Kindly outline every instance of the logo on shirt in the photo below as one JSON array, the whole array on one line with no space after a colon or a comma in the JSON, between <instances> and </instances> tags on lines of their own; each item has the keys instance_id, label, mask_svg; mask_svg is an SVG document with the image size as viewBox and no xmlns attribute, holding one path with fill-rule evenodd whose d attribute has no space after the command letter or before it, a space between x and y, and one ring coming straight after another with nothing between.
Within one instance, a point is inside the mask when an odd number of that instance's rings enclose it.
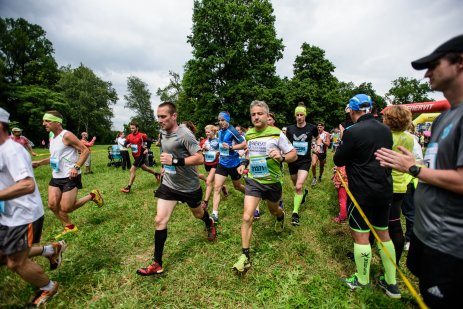
<instances>
[{"instance_id":1,"label":"logo on shirt","mask_svg":"<svg viewBox=\"0 0 463 309\"><path fill-rule=\"evenodd\" d=\"M293 134L293 139L296 141L306 141L307 139L307 134L304 133L299 136L295 136L297 135Z\"/></svg>"},{"instance_id":2,"label":"logo on shirt","mask_svg":"<svg viewBox=\"0 0 463 309\"><path fill-rule=\"evenodd\" d=\"M440 139L442 140L446 138L449 134L453 126L453 124L449 124L443 131L441 135L441 138Z\"/></svg>"}]
</instances>

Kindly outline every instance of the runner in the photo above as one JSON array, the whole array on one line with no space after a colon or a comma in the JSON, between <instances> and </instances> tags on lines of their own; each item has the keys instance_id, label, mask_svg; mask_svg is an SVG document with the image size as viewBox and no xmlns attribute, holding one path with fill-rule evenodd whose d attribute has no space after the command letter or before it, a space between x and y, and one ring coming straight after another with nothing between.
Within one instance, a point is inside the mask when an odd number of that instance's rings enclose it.
<instances>
[{"instance_id":1,"label":"runner","mask_svg":"<svg viewBox=\"0 0 463 309\"><path fill-rule=\"evenodd\" d=\"M330 145L330 134L324 130L324 126L325 127L323 122L319 122L317 125L318 135L316 142L315 147L312 151L312 171L313 177L312 182L312 186L316 185L317 181L316 174L317 163L319 163L319 175L318 182L321 182L322 177L324 170L324 166L326 162L327 150Z\"/></svg>"},{"instance_id":2,"label":"runner","mask_svg":"<svg viewBox=\"0 0 463 309\"><path fill-rule=\"evenodd\" d=\"M16 127L11 130L11 136L10 136L12 140L20 144L29 152L31 156L37 156L37 155L33 150L31 144L31 142L26 137L22 135L22 129Z\"/></svg>"},{"instance_id":3,"label":"runner","mask_svg":"<svg viewBox=\"0 0 463 309\"><path fill-rule=\"evenodd\" d=\"M32 244L40 241L44 217L44 211L42 202L34 176L30 157L22 146L12 141L9 137L8 133L9 113L0 107L0 265L5 265L20 276L23 280L39 288L29 305L35 307L44 304L58 292L58 283L49 279L40 265L29 259Z\"/></svg>"},{"instance_id":4,"label":"runner","mask_svg":"<svg viewBox=\"0 0 463 309\"><path fill-rule=\"evenodd\" d=\"M318 131L316 126L306 122L307 111L303 102L299 102L295 110L296 124L288 126L286 135L295 148L298 156L296 161L288 164L288 166L292 181L295 188L294 201L292 219L292 224L296 226L300 224L299 208L302 203L304 203L308 190L306 189L303 191L304 184L308 176L308 172L311 165L311 161L310 146L313 138L318 138Z\"/></svg>"},{"instance_id":5,"label":"runner","mask_svg":"<svg viewBox=\"0 0 463 309\"><path fill-rule=\"evenodd\" d=\"M144 276L157 275L164 272L162 257L167 236L167 226L173 211L178 201L187 203L191 211L195 218L200 219L205 223L208 235L208 240L213 241L216 236L216 231L213 220L209 216L207 209L200 207L202 198L202 190L200 185L196 166L203 163L203 157L198 143L190 130L185 126L179 126L177 123L177 115L176 106L170 102L164 102L159 105L157 111L157 116L161 130L161 148L160 161L163 166L163 174L162 183L155 193L155 197L157 197L154 242L154 252L153 263L146 267L141 268L137 270L137 274Z\"/></svg>"},{"instance_id":6,"label":"runner","mask_svg":"<svg viewBox=\"0 0 463 309\"><path fill-rule=\"evenodd\" d=\"M146 160L146 156L150 147L152 142L145 133L139 132L139 127L138 122L132 121L130 125L130 129L132 133L126 137L125 146L127 147L129 144L132 151L132 155L134 158L134 162L130 169L130 175L128 185L124 188L120 189L121 192L126 193L130 193L131 189L136 177L136 172L139 167L143 170L155 176L156 181L159 182L160 180L160 174L156 172L145 164Z\"/></svg>"},{"instance_id":7,"label":"runner","mask_svg":"<svg viewBox=\"0 0 463 309\"><path fill-rule=\"evenodd\" d=\"M375 119L371 113L372 102L370 97L364 94L358 94L349 100L347 109L354 124L341 133L342 137L341 142L334 156L334 162L336 166L345 166L350 190L378 235L394 262L391 262L381 246L377 244L386 275L379 278L379 285L386 290L386 294L393 298L400 298L401 294L396 282L395 257L394 245L389 237L388 228L389 211L392 199L392 179L390 170L381 167L374 157L374 152L382 147L391 149L393 141L390 130L384 125ZM369 239L370 229L352 202L348 205L349 223L354 243L354 258L357 271L352 277L342 279L352 290L366 287L370 285L370 266L372 255Z\"/></svg>"},{"instance_id":8,"label":"runner","mask_svg":"<svg viewBox=\"0 0 463 309\"><path fill-rule=\"evenodd\" d=\"M89 152L88 156L84 164L85 166L85 170L84 174L93 174L93 171L91 171L91 147L93 146L96 139L96 136L93 137L91 141L88 141L88 133L86 132L82 132L81 135L81 140L82 144L88 148Z\"/></svg>"},{"instance_id":9,"label":"runner","mask_svg":"<svg viewBox=\"0 0 463 309\"><path fill-rule=\"evenodd\" d=\"M53 137L50 142L50 157L42 160L32 162L34 168L44 165L50 164L52 171L52 178L49 183L48 190L48 206L64 226L63 232L54 237L58 239L71 232L77 232L78 228L71 221L69 214L91 201L95 202L98 207L102 207L104 203L101 193L98 189L94 189L87 195L77 200L78 189L82 189L81 174L80 168L87 158L89 151L72 132L65 130L62 125L63 117L58 111L47 111L43 117L43 125L46 131L53 133Z\"/></svg>"},{"instance_id":10,"label":"runner","mask_svg":"<svg viewBox=\"0 0 463 309\"><path fill-rule=\"evenodd\" d=\"M237 151L245 148L247 144L245 140L234 127L230 125L230 116L228 112L220 112L218 116L220 129L218 135L220 156L214 180L213 211L212 218L217 224L219 220L218 212L219 214L219 206L221 197L220 193L225 182L228 176L231 177L234 188L244 193L244 185L240 182L241 175L236 171L240 163L239 155Z\"/></svg>"},{"instance_id":11,"label":"runner","mask_svg":"<svg viewBox=\"0 0 463 309\"><path fill-rule=\"evenodd\" d=\"M206 190L204 198L201 205L202 207L207 209L210 196L212 192L213 187L213 183L218 162L219 158L219 144L218 140L216 136L218 128L213 125L207 125L205 128L206 138L201 142L200 146L202 150L204 158L204 165L205 169L208 173L207 177L201 174L199 178L206 182Z\"/></svg>"},{"instance_id":12,"label":"runner","mask_svg":"<svg viewBox=\"0 0 463 309\"><path fill-rule=\"evenodd\" d=\"M254 127L247 131L246 136L248 148L248 159L241 164L238 169L238 173L242 174L249 164L249 173L246 180L243 217L241 226L242 248L242 254L232 268L239 273L243 273L251 267L249 252L254 212L261 199L267 200L267 205L270 213L276 217L275 226L275 232L282 233L284 226L284 212L279 206L278 208L282 193L282 185L283 175L281 171L281 165L283 161L292 162L297 158L296 151L287 138L279 129L268 125L269 111L267 104L262 101L253 101L250 106L251 119Z\"/></svg>"}]
</instances>

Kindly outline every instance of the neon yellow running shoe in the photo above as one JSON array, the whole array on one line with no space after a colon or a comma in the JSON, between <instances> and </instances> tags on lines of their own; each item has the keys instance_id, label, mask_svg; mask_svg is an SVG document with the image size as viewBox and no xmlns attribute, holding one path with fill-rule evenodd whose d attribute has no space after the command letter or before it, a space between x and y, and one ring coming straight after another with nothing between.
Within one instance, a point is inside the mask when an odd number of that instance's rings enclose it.
<instances>
[{"instance_id":1,"label":"neon yellow running shoe","mask_svg":"<svg viewBox=\"0 0 463 309\"><path fill-rule=\"evenodd\" d=\"M92 201L96 203L98 207L102 207L104 205L104 201L101 192L97 189L95 189L91 191L91 195L92 193L94 196L92 199Z\"/></svg>"},{"instance_id":2,"label":"neon yellow running shoe","mask_svg":"<svg viewBox=\"0 0 463 309\"><path fill-rule=\"evenodd\" d=\"M251 262L250 261L245 254L242 254L239 258L237 262L233 265L233 269L237 271L239 273L243 273L248 270L251 266Z\"/></svg>"},{"instance_id":3,"label":"neon yellow running shoe","mask_svg":"<svg viewBox=\"0 0 463 309\"><path fill-rule=\"evenodd\" d=\"M74 226L74 228L65 227L63 231L59 234L55 236L55 240L56 238L57 240L62 238L66 235L70 233L74 233L78 231L78 230L77 226Z\"/></svg>"}]
</instances>

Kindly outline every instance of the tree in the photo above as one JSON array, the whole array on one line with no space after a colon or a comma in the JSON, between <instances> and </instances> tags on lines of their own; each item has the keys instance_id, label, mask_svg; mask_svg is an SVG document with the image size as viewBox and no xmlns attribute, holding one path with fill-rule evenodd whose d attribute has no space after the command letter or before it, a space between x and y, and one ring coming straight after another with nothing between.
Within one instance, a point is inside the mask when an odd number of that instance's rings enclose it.
<instances>
[{"instance_id":1,"label":"tree","mask_svg":"<svg viewBox=\"0 0 463 309\"><path fill-rule=\"evenodd\" d=\"M140 131L145 132L150 136L156 136L158 126L156 121L154 117L154 112L152 108L150 100L151 98L151 94L148 89L148 85L139 78L134 76L130 76L127 80L127 89L128 95L124 95L124 98L126 101L125 107L130 109L134 111L136 115L132 120L138 122Z\"/></svg>"},{"instance_id":2,"label":"tree","mask_svg":"<svg viewBox=\"0 0 463 309\"><path fill-rule=\"evenodd\" d=\"M40 26L31 24L22 18L14 19L8 18L6 19L0 18L0 55L4 62L5 66L5 77L8 82L24 85L30 85L32 84L46 86L53 86L57 81L59 77L59 73L55 59L53 57L54 50L52 44L46 37L46 33Z\"/></svg>"},{"instance_id":3,"label":"tree","mask_svg":"<svg viewBox=\"0 0 463 309\"><path fill-rule=\"evenodd\" d=\"M431 90L428 83L424 82L414 78L400 77L392 81L392 87L386 94L386 99L392 104L404 104L416 102L423 102L432 101L432 99L427 96Z\"/></svg>"},{"instance_id":4,"label":"tree","mask_svg":"<svg viewBox=\"0 0 463 309\"><path fill-rule=\"evenodd\" d=\"M272 90L278 83L275 64L281 58L284 47L281 39L277 39L274 25L275 19L271 3L267 0L196 0L194 4L192 34L187 38L192 47L193 58L187 62L182 83L184 91L179 98L180 116L185 115L199 127L215 121L215 117L220 110L230 111L233 122L242 121L249 125L249 103L256 99L270 100Z\"/></svg>"},{"instance_id":5,"label":"tree","mask_svg":"<svg viewBox=\"0 0 463 309\"><path fill-rule=\"evenodd\" d=\"M165 102L168 101L176 104L179 99L180 94L183 90L181 82L181 77L179 74L172 71L169 71L169 76L171 77L168 85L164 88L158 88L156 93L160 98L161 102Z\"/></svg>"},{"instance_id":6,"label":"tree","mask_svg":"<svg viewBox=\"0 0 463 309\"><path fill-rule=\"evenodd\" d=\"M111 119L113 115L110 105L115 104L118 98L115 90L110 82L103 81L102 79L95 75L93 71L82 64L73 70L69 65L61 69L61 78L57 85L58 88L67 102L68 106L64 111L61 110L67 120L66 127L73 131L77 134L83 131L87 132L91 135L97 135L99 140L108 142L115 138L111 134Z\"/></svg>"}]
</instances>

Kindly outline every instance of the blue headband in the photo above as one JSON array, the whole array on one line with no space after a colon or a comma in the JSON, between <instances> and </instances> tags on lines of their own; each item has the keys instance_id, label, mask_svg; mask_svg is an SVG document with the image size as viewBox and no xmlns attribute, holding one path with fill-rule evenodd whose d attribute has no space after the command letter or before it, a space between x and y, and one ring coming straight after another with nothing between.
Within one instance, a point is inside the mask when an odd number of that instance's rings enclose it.
<instances>
[{"instance_id":1,"label":"blue headband","mask_svg":"<svg viewBox=\"0 0 463 309\"><path fill-rule=\"evenodd\" d=\"M219 115L219 117L223 117L225 121L229 123L230 121L230 115L225 112L220 112Z\"/></svg>"}]
</instances>

